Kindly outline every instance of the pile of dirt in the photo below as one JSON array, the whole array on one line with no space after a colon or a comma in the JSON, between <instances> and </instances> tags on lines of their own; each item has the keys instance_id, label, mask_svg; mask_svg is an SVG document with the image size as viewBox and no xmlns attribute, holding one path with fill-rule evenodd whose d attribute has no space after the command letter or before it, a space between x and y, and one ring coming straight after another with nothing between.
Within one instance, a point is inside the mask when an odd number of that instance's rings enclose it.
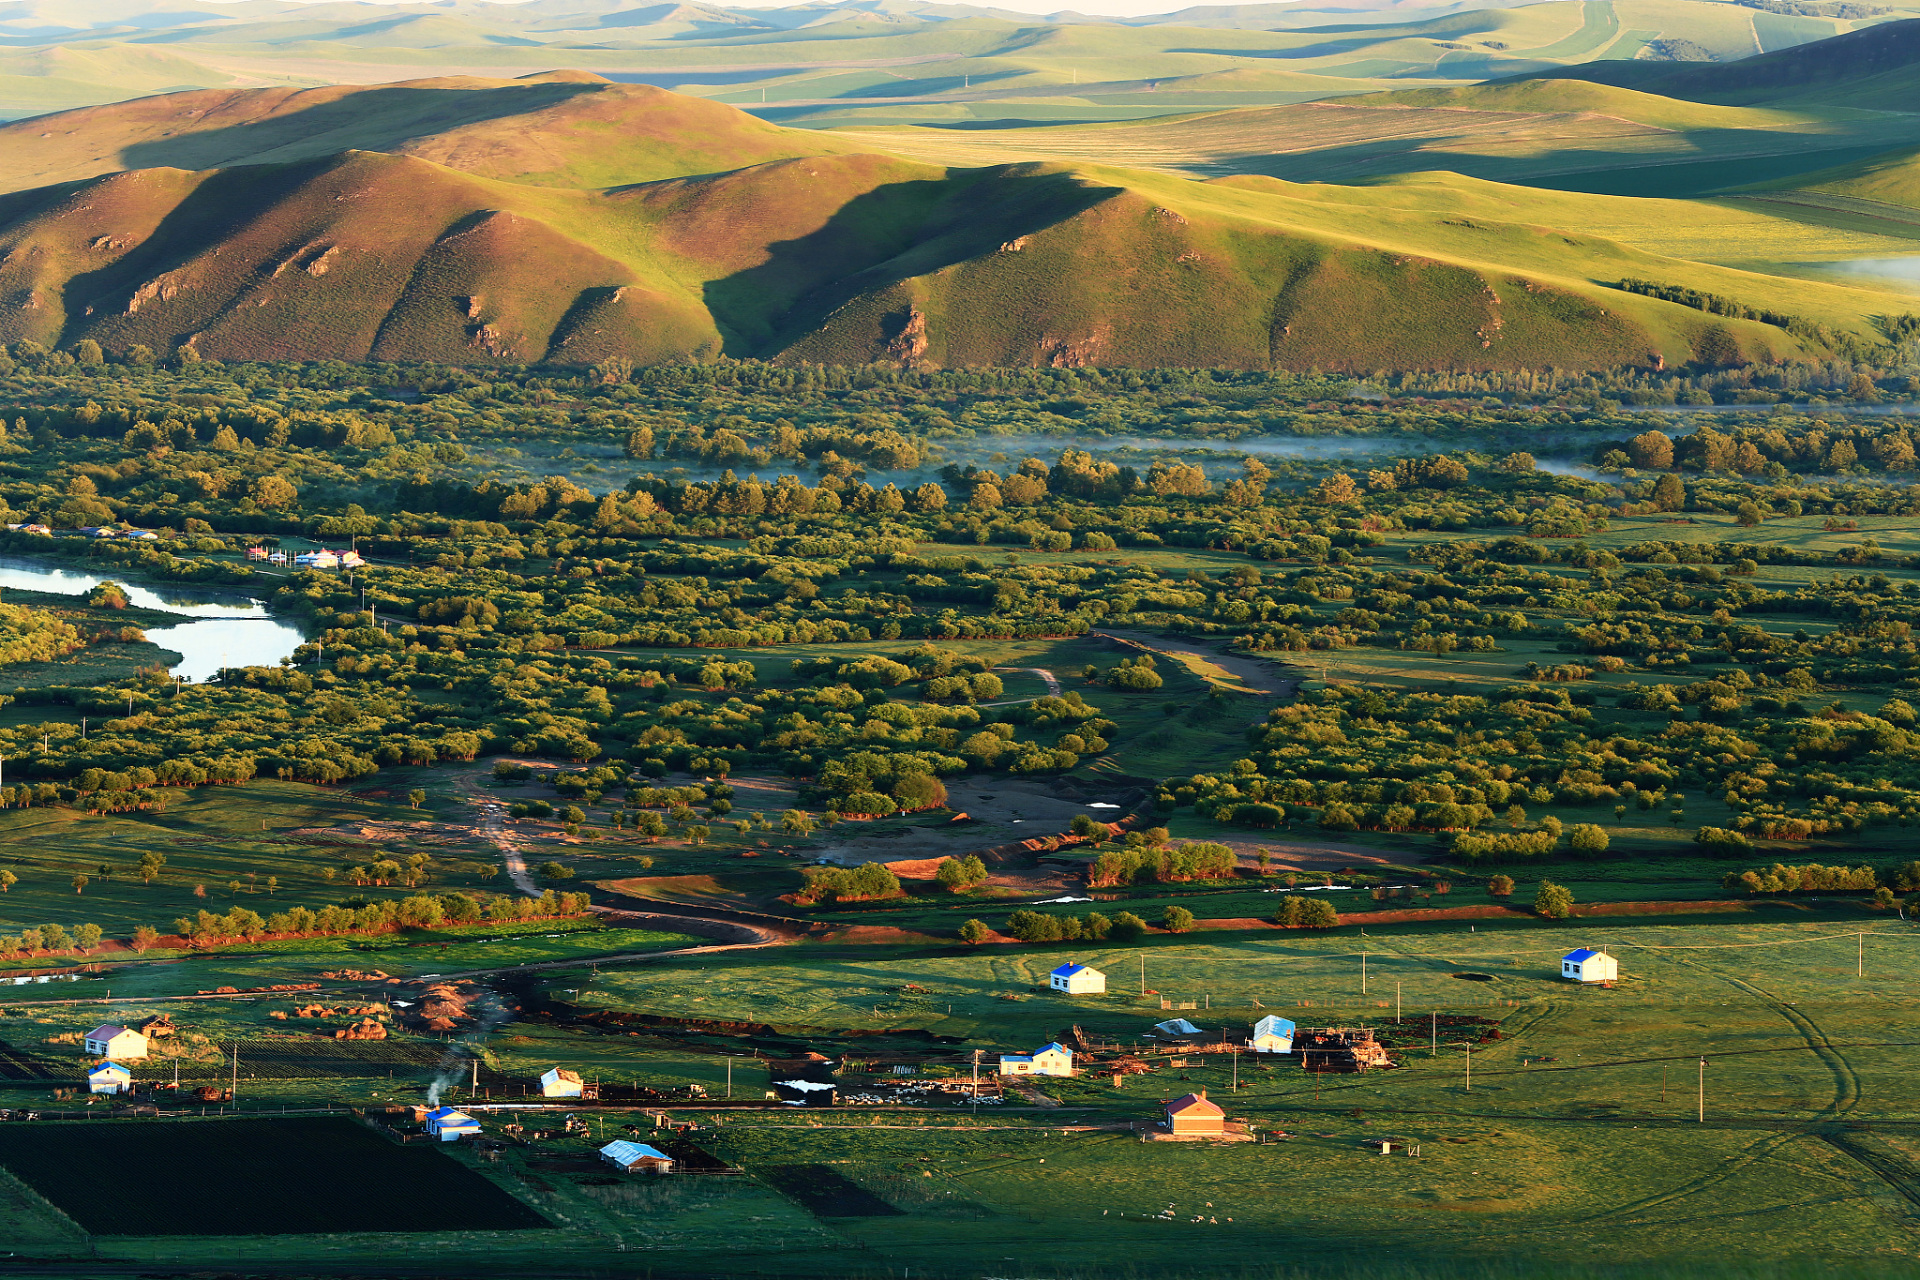
<instances>
[{"instance_id":1,"label":"pile of dirt","mask_svg":"<svg viewBox=\"0 0 1920 1280\"><path fill-rule=\"evenodd\" d=\"M423 989L417 1002L409 1006L395 1005L395 1012L409 1029L436 1032L451 1032L496 1016L500 1011L500 997L494 992L472 981L435 982Z\"/></svg>"},{"instance_id":2,"label":"pile of dirt","mask_svg":"<svg viewBox=\"0 0 1920 1280\"><path fill-rule=\"evenodd\" d=\"M336 981L368 982L385 981L389 980L389 975L382 971L376 970L364 971L349 969L323 972L320 976L324 979Z\"/></svg>"},{"instance_id":3,"label":"pile of dirt","mask_svg":"<svg viewBox=\"0 0 1920 1280\"><path fill-rule=\"evenodd\" d=\"M358 1006L342 1006L336 1007L315 1003L297 1007L289 1012L275 1011L271 1016L277 1019L294 1018L321 1018L378 1016L387 1012L386 1006L377 1004Z\"/></svg>"},{"instance_id":4,"label":"pile of dirt","mask_svg":"<svg viewBox=\"0 0 1920 1280\"><path fill-rule=\"evenodd\" d=\"M339 1040L384 1040L388 1034L386 1026L375 1018L370 1016L350 1026L332 1031L332 1038Z\"/></svg>"}]
</instances>

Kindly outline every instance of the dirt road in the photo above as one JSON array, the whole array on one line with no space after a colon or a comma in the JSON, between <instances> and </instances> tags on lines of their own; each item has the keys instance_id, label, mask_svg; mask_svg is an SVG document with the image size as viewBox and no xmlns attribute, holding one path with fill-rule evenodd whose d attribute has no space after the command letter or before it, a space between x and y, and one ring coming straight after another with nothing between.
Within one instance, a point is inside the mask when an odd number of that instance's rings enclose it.
<instances>
[{"instance_id":1,"label":"dirt road","mask_svg":"<svg viewBox=\"0 0 1920 1280\"><path fill-rule=\"evenodd\" d=\"M1289 698L1297 691L1301 677L1275 660L1233 653L1188 642L1171 640L1148 633L1114 630L1089 633L1125 646L1164 655L1181 662L1204 678L1208 677L1205 667L1215 668L1227 677L1222 686L1244 692Z\"/></svg>"}]
</instances>

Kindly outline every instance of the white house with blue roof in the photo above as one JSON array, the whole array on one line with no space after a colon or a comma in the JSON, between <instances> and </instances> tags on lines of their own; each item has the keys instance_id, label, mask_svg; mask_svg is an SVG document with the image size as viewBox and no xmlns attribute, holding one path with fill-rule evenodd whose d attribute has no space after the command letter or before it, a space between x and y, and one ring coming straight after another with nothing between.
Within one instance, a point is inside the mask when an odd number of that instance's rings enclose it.
<instances>
[{"instance_id":1,"label":"white house with blue roof","mask_svg":"<svg viewBox=\"0 0 1920 1280\"><path fill-rule=\"evenodd\" d=\"M1104 994L1106 990L1106 976L1102 972L1075 962L1069 962L1051 971L1050 986L1052 990L1071 995Z\"/></svg>"},{"instance_id":2,"label":"white house with blue roof","mask_svg":"<svg viewBox=\"0 0 1920 1280\"><path fill-rule=\"evenodd\" d=\"M1583 983L1611 982L1618 979L1619 973L1617 959L1603 952L1582 948L1569 953L1562 958L1561 976L1570 980Z\"/></svg>"},{"instance_id":3,"label":"white house with blue roof","mask_svg":"<svg viewBox=\"0 0 1920 1280\"><path fill-rule=\"evenodd\" d=\"M1072 1051L1057 1042L1051 1042L1030 1053L1002 1055L999 1061L999 1073L1004 1076L1023 1076L1032 1075L1070 1077L1074 1074Z\"/></svg>"},{"instance_id":4,"label":"white house with blue roof","mask_svg":"<svg viewBox=\"0 0 1920 1280\"><path fill-rule=\"evenodd\" d=\"M470 1114L450 1106L442 1106L428 1112L425 1119L426 1129L429 1134L439 1137L443 1141L453 1141L465 1137L479 1136L482 1131L479 1122Z\"/></svg>"},{"instance_id":5,"label":"white house with blue roof","mask_svg":"<svg viewBox=\"0 0 1920 1280\"><path fill-rule=\"evenodd\" d=\"M1247 1043L1249 1048L1256 1053L1269 1053L1284 1054L1292 1052L1292 1044L1296 1028L1295 1022L1273 1015L1267 1015L1254 1024L1252 1036Z\"/></svg>"},{"instance_id":6,"label":"white house with blue roof","mask_svg":"<svg viewBox=\"0 0 1920 1280\"><path fill-rule=\"evenodd\" d=\"M86 1074L90 1093L115 1095L132 1092L133 1084L130 1070L121 1064L110 1061L103 1061L88 1070Z\"/></svg>"},{"instance_id":7,"label":"white house with blue roof","mask_svg":"<svg viewBox=\"0 0 1920 1280\"><path fill-rule=\"evenodd\" d=\"M642 1172L653 1174L665 1174L673 1171L674 1160L653 1146L624 1140L616 1140L601 1147L599 1153L603 1161L627 1173Z\"/></svg>"}]
</instances>

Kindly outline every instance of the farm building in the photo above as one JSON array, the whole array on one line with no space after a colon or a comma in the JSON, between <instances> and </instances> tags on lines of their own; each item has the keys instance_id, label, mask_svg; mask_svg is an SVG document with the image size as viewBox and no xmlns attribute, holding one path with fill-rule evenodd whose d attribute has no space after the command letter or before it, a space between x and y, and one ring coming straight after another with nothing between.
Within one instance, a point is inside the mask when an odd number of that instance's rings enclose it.
<instances>
[{"instance_id":1,"label":"farm building","mask_svg":"<svg viewBox=\"0 0 1920 1280\"><path fill-rule=\"evenodd\" d=\"M442 1106L427 1112L425 1118L427 1132L438 1137L443 1141L452 1141L464 1137L477 1136L482 1132L478 1121L469 1114L449 1106Z\"/></svg>"},{"instance_id":2,"label":"farm building","mask_svg":"<svg viewBox=\"0 0 1920 1280\"><path fill-rule=\"evenodd\" d=\"M125 1067L113 1061L103 1061L87 1071L89 1093L102 1094L118 1094L132 1092L132 1073Z\"/></svg>"},{"instance_id":3,"label":"farm building","mask_svg":"<svg viewBox=\"0 0 1920 1280\"><path fill-rule=\"evenodd\" d=\"M1247 1044L1255 1053L1273 1053L1282 1054L1291 1053L1296 1024L1289 1020L1273 1015L1267 1015L1254 1024L1252 1035Z\"/></svg>"},{"instance_id":4,"label":"farm building","mask_svg":"<svg viewBox=\"0 0 1920 1280\"><path fill-rule=\"evenodd\" d=\"M84 1051L90 1054L116 1060L137 1059L148 1057L148 1038L140 1032L117 1024L104 1024L89 1031L84 1039Z\"/></svg>"},{"instance_id":5,"label":"farm building","mask_svg":"<svg viewBox=\"0 0 1920 1280\"><path fill-rule=\"evenodd\" d=\"M998 1073L1002 1075L1039 1075L1061 1077L1073 1076L1073 1052L1057 1042L1051 1042L1028 1054L1001 1055Z\"/></svg>"},{"instance_id":6,"label":"farm building","mask_svg":"<svg viewBox=\"0 0 1920 1280\"><path fill-rule=\"evenodd\" d=\"M584 1085L581 1076L576 1072L554 1066L540 1077L543 1097L583 1097Z\"/></svg>"},{"instance_id":7,"label":"farm building","mask_svg":"<svg viewBox=\"0 0 1920 1280\"><path fill-rule=\"evenodd\" d=\"M1225 1113L1219 1106L1207 1100L1205 1089L1183 1096L1167 1104L1164 1123L1167 1130L1174 1135L1225 1136Z\"/></svg>"},{"instance_id":8,"label":"farm building","mask_svg":"<svg viewBox=\"0 0 1920 1280\"><path fill-rule=\"evenodd\" d=\"M1611 982L1618 979L1618 960L1605 953L1582 948L1569 953L1562 958L1561 975L1570 980L1585 983Z\"/></svg>"},{"instance_id":9,"label":"farm building","mask_svg":"<svg viewBox=\"0 0 1920 1280\"><path fill-rule=\"evenodd\" d=\"M330 550L319 549L297 554L294 558L295 567L317 569L337 569L340 565L340 557Z\"/></svg>"},{"instance_id":10,"label":"farm building","mask_svg":"<svg viewBox=\"0 0 1920 1280\"><path fill-rule=\"evenodd\" d=\"M1104 994L1106 990L1106 979L1104 973L1079 963L1070 962L1051 971L1050 986L1052 990L1072 995Z\"/></svg>"},{"instance_id":11,"label":"farm building","mask_svg":"<svg viewBox=\"0 0 1920 1280\"><path fill-rule=\"evenodd\" d=\"M627 1173L641 1172L655 1174L672 1173L675 1161L652 1146L618 1139L601 1147L598 1153L603 1161Z\"/></svg>"}]
</instances>

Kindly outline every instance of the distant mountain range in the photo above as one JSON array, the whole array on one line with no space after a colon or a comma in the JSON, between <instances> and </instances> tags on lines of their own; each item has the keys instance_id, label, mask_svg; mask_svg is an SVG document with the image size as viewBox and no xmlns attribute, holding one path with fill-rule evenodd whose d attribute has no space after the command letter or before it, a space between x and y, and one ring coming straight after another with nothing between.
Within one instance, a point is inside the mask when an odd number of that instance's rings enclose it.
<instances>
[{"instance_id":1,"label":"distant mountain range","mask_svg":"<svg viewBox=\"0 0 1920 1280\"><path fill-rule=\"evenodd\" d=\"M866 140L778 127L722 104L573 71L513 81L453 76L384 86L197 91L69 112L1 127L0 340L192 349L209 358L369 358L499 363L687 360L723 355L826 362L892 361L904 365L1106 365L1332 369L1665 366L1821 353L1778 323L1730 319L1607 286L1624 278L1660 280L1865 334L1898 298L1659 255L1592 233L1547 230L1594 200L1443 175L1379 187L1294 184L1252 174L1197 181L1163 172L1045 161L954 167L872 152ZM1626 91L1568 86L1582 106ZM1655 113L1712 110L1650 98ZM1527 91L1536 108L1555 94L1549 81Z\"/></svg>"},{"instance_id":2,"label":"distant mountain range","mask_svg":"<svg viewBox=\"0 0 1920 1280\"><path fill-rule=\"evenodd\" d=\"M631 4L622 0L438 1L422 4L288 3L283 0L16 0L0 4L0 119L184 88L365 84L450 73L513 77L566 66L724 101L789 124L1131 119L1194 108L1281 104L1419 85L1457 85L1605 60L1732 60L1820 40L1915 11L1843 0L1556 0L1528 5L1438 0L1303 0L1299 3L1190 7L1145 17L1113 17L1069 11L1038 17L995 7L902 0L837 0L759 9L700 3Z\"/></svg>"}]
</instances>

